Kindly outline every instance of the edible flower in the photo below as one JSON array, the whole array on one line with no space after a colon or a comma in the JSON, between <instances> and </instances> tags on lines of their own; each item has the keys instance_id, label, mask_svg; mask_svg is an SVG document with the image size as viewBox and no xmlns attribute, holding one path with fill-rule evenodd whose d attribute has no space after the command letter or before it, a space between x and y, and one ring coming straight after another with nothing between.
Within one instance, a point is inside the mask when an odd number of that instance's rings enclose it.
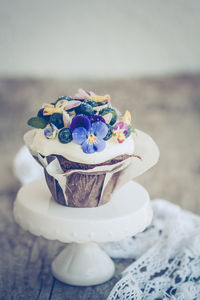
<instances>
[{"instance_id":1,"label":"edible flower","mask_svg":"<svg viewBox=\"0 0 200 300\"><path fill-rule=\"evenodd\" d=\"M96 94L90 91L84 91L83 89L79 89L78 91L79 92L74 95L75 100L76 99L87 100L91 100L98 103L99 102L104 102L106 103L110 101L111 99L110 95L107 94L103 96L96 95Z\"/></svg>"},{"instance_id":2,"label":"edible flower","mask_svg":"<svg viewBox=\"0 0 200 300\"><path fill-rule=\"evenodd\" d=\"M99 152L104 150L106 146L106 143L103 138L107 135L108 129L108 128L103 119L103 117L93 115L89 117L81 116L79 115L74 118L70 126L70 129L72 132L73 141L78 144L82 146L81 147L84 153L90 154L95 152ZM100 117L101 118L96 118L96 117Z\"/></svg>"},{"instance_id":3,"label":"edible flower","mask_svg":"<svg viewBox=\"0 0 200 300\"><path fill-rule=\"evenodd\" d=\"M113 128L113 135L116 139L118 143L120 143L124 142L127 137L130 133L131 116L129 111L126 111L121 121L117 122Z\"/></svg>"},{"instance_id":4,"label":"edible flower","mask_svg":"<svg viewBox=\"0 0 200 300\"><path fill-rule=\"evenodd\" d=\"M58 131L57 127L53 124L49 124L51 125L47 127L44 129L44 136L48 139L54 139L56 136L58 132Z\"/></svg>"},{"instance_id":5,"label":"edible flower","mask_svg":"<svg viewBox=\"0 0 200 300\"><path fill-rule=\"evenodd\" d=\"M43 104L42 108L44 108L43 113L44 116L53 115L51 114L58 113L62 113L65 109L65 111L70 110L74 108L79 106L81 103L80 101L76 101L60 100L55 105L53 104Z\"/></svg>"},{"instance_id":6,"label":"edible flower","mask_svg":"<svg viewBox=\"0 0 200 300\"><path fill-rule=\"evenodd\" d=\"M122 121L127 124L130 125L131 123L131 115L129 111L126 111L123 117L122 116Z\"/></svg>"},{"instance_id":7,"label":"edible flower","mask_svg":"<svg viewBox=\"0 0 200 300\"><path fill-rule=\"evenodd\" d=\"M58 113L62 113L63 109L59 104L59 101L56 105L50 104L47 103L43 104L42 108L44 108L43 113L44 116L53 115L51 114Z\"/></svg>"},{"instance_id":8,"label":"edible flower","mask_svg":"<svg viewBox=\"0 0 200 300\"><path fill-rule=\"evenodd\" d=\"M66 102L63 102L67 100L62 100L58 102L58 107L59 107L66 111L70 110L79 106L81 103L80 101L76 100L67 101L67 104Z\"/></svg>"},{"instance_id":9,"label":"edible flower","mask_svg":"<svg viewBox=\"0 0 200 300\"><path fill-rule=\"evenodd\" d=\"M74 96L73 98L75 99L88 100L88 97L92 96L96 96L96 94L90 91L86 91L80 88L79 90L78 88L78 91Z\"/></svg>"},{"instance_id":10,"label":"edible flower","mask_svg":"<svg viewBox=\"0 0 200 300\"><path fill-rule=\"evenodd\" d=\"M87 99L92 100L96 102L106 102L106 103L110 101L111 97L110 99L110 95L107 94L103 96L97 96L99 95L93 96L91 96Z\"/></svg>"}]
</instances>

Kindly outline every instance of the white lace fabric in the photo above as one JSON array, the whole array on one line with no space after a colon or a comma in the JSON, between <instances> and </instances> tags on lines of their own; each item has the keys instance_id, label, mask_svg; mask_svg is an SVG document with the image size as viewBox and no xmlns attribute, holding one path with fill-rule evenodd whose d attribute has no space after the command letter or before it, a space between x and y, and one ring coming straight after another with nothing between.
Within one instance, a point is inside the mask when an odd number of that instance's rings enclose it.
<instances>
[{"instance_id":1,"label":"white lace fabric","mask_svg":"<svg viewBox=\"0 0 200 300\"><path fill-rule=\"evenodd\" d=\"M122 278L115 286L109 295L108 300L162 300L166 299L189 300L200 300L200 217L188 212L184 211L177 206L163 200L153 200L152 204L154 212L154 217L151 226L142 233L140 233L133 238L129 238L117 243L109 243L103 244L103 247L110 256L114 258L131 258L136 259L122 274Z\"/></svg>"},{"instance_id":2,"label":"white lace fabric","mask_svg":"<svg viewBox=\"0 0 200 300\"><path fill-rule=\"evenodd\" d=\"M168 299L185 300L200 300L200 217L189 212L183 210L179 207L163 200L152 200L152 206L154 211L154 215L152 223L144 232L138 234L134 237L125 239L117 243L108 243L101 245L108 254L114 258L133 258L133 263L122 273L122 277L112 290L107 300L164 300ZM14 161L14 172L16 176L23 184L34 180L43 176L42 168L37 164L28 152L25 146L18 153Z\"/></svg>"}]
</instances>

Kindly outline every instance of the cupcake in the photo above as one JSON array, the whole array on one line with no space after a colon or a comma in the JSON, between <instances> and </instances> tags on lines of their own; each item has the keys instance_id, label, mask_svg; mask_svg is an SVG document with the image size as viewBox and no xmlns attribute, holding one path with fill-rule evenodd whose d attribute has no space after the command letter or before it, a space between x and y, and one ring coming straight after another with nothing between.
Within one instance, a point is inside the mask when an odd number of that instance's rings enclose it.
<instances>
[{"instance_id":1,"label":"cupcake","mask_svg":"<svg viewBox=\"0 0 200 300\"><path fill-rule=\"evenodd\" d=\"M73 207L96 207L104 204L110 200L113 193L115 191L121 176L125 174L125 170L129 168L133 158L138 160L142 158L135 154L134 130L131 121L131 116L128 110L122 116L111 104L111 99L109 95L99 96L93 93L79 89L77 93L72 97L63 96L56 101L50 104L43 104L36 117L30 118L27 124L35 128L27 132L24 137L25 143L33 156L44 168L46 181L50 191L55 201L62 205Z\"/></svg>"}]
</instances>

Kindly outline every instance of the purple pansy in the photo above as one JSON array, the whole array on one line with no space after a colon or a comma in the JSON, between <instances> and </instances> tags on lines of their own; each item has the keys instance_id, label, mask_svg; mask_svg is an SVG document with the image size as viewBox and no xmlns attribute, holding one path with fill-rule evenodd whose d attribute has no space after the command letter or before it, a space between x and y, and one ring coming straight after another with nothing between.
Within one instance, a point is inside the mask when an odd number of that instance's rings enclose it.
<instances>
[{"instance_id":1,"label":"purple pansy","mask_svg":"<svg viewBox=\"0 0 200 300\"><path fill-rule=\"evenodd\" d=\"M117 122L113 128L115 130L122 129L124 132L125 134L127 132L129 125L122 121L118 121L120 122Z\"/></svg>"},{"instance_id":2,"label":"purple pansy","mask_svg":"<svg viewBox=\"0 0 200 300\"><path fill-rule=\"evenodd\" d=\"M78 115L76 116L72 119L72 121L70 127L70 129L73 133L73 130L79 127L82 127L86 129L86 130L90 130L89 129L91 126L89 118L88 118L84 116Z\"/></svg>"},{"instance_id":3,"label":"purple pansy","mask_svg":"<svg viewBox=\"0 0 200 300\"><path fill-rule=\"evenodd\" d=\"M121 143L125 141L127 132L129 127L129 125L122 121L118 121L120 122L117 122L113 128L113 134L116 138L119 143Z\"/></svg>"},{"instance_id":4,"label":"purple pansy","mask_svg":"<svg viewBox=\"0 0 200 300\"><path fill-rule=\"evenodd\" d=\"M90 154L95 152L99 152L103 150L106 146L106 142L102 139L107 135L108 129L108 128L104 120L96 118L96 120L94 116L95 115L90 116L90 120L88 117L77 115L72 121L71 126L70 124L70 129L72 132L72 134L74 142L80 145L84 153Z\"/></svg>"},{"instance_id":5,"label":"purple pansy","mask_svg":"<svg viewBox=\"0 0 200 300\"><path fill-rule=\"evenodd\" d=\"M89 119L91 124L95 122L102 121L100 122L106 123L105 119L100 115L96 115L95 114L88 116Z\"/></svg>"}]
</instances>

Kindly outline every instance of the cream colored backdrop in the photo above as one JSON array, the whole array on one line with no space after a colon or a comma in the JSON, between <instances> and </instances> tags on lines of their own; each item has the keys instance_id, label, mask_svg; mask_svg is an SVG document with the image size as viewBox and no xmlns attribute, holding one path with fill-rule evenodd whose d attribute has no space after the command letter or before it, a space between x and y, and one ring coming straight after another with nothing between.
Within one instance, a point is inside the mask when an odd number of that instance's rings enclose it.
<instances>
[{"instance_id":1,"label":"cream colored backdrop","mask_svg":"<svg viewBox=\"0 0 200 300\"><path fill-rule=\"evenodd\" d=\"M65 77L69 78L80 77L114 77L155 75L184 72L198 72L200 68L200 40L199 36L200 24L200 1L190 0L110 0L74 0L70 1L64 0L0 0L0 76L26 76Z\"/></svg>"}]
</instances>

